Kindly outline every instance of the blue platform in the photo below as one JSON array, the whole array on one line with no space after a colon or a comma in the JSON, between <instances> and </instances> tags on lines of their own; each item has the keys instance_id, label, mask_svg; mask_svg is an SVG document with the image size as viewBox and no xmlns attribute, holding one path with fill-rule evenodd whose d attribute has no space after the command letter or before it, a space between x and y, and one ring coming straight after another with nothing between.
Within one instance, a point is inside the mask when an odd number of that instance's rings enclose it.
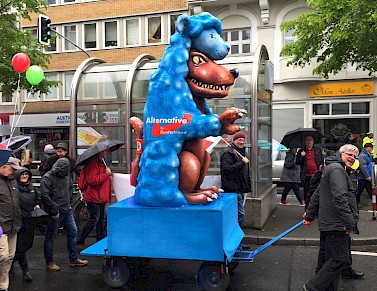
<instances>
[{"instance_id":1,"label":"blue platform","mask_svg":"<svg viewBox=\"0 0 377 291\"><path fill-rule=\"evenodd\" d=\"M244 235L242 229L238 226L237 209L237 195L226 193L208 205L189 205L177 208L157 207L149 207L136 204L133 197L127 198L108 207L108 237L81 252L82 255L103 255L106 248L108 256L117 256L140 257L218 261L231 260Z\"/></svg>"}]
</instances>

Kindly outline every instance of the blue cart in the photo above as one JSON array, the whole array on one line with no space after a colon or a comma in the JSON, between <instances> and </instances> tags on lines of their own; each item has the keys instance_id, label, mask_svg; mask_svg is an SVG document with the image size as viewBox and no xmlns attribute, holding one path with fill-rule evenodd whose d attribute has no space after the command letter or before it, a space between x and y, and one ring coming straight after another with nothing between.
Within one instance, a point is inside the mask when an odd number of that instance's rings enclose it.
<instances>
[{"instance_id":1,"label":"blue cart","mask_svg":"<svg viewBox=\"0 0 377 291\"><path fill-rule=\"evenodd\" d=\"M230 277L229 272L240 262L252 262L255 255L303 223L301 222L294 226L266 244L254 251L236 251L245 235L238 225L237 214L237 195L226 193L209 205L189 205L177 208L149 207L136 204L132 196L108 207L108 237L82 251L81 255L94 256L105 256L102 271L103 280L111 287L120 287L126 285L130 277L131 269L147 264L151 258L182 259L204 261L199 270L197 278L199 286L204 290L228 290L230 283Z\"/></svg>"}]
</instances>

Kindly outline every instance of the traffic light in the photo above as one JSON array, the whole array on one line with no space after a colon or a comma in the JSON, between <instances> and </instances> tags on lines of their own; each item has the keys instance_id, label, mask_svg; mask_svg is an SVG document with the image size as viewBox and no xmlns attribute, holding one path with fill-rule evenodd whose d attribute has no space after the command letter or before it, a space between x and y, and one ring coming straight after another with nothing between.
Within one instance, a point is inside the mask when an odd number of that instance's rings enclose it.
<instances>
[{"instance_id":1,"label":"traffic light","mask_svg":"<svg viewBox=\"0 0 377 291\"><path fill-rule=\"evenodd\" d=\"M51 33L51 29L50 27L51 21L48 16L41 14L40 14L38 18L38 39L39 43L49 46L50 44Z\"/></svg>"}]
</instances>

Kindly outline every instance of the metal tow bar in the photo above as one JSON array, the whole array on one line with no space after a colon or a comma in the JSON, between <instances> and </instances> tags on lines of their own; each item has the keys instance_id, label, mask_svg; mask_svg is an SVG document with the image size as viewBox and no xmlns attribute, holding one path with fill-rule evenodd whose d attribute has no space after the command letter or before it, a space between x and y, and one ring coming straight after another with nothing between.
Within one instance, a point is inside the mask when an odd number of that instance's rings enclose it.
<instances>
[{"instance_id":1,"label":"metal tow bar","mask_svg":"<svg viewBox=\"0 0 377 291\"><path fill-rule=\"evenodd\" d=\"M255 256L274 243L294 230L300 226L303 225L304 220L302 220L295 225L290 228L279 235L272 239L255 250L253 251L237 251L234 256L232 260L232 262L251 262L253 261Z\"/></svg>"}]
</instances>

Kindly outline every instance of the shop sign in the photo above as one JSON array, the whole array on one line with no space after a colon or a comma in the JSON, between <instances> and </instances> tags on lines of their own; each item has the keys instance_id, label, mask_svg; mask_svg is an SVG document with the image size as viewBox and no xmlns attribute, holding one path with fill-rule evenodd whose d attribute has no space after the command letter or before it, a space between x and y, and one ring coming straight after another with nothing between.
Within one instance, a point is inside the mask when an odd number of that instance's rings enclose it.
<instances>
[{"instance_id":1,"label":"shop sign","mask_svg":"<svg viewBox=\"0 0 377 291\"><path fill-rule=\"evenodd\" d=\"M320 97L329 97L346 96L374 95L374 81L366 81L364 82L354 82L332 83L324 83L309 85L309 97L313 98Z\"/></svg>"}]
</instances>

